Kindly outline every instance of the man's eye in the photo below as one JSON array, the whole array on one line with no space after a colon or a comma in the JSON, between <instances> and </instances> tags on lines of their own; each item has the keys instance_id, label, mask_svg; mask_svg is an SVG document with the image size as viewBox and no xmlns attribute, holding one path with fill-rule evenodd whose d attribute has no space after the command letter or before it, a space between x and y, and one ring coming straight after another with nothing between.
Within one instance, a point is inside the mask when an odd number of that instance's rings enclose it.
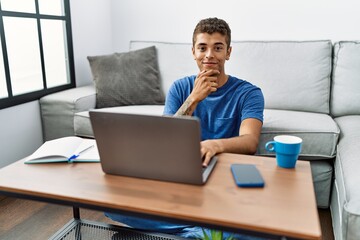
<instances>
[{"instance_id":1,"label":"man's eye","mask_svg":"<svg viewBox=\"0 0 360 240\"><path fill-rule=\"evenodd\" d=\"M223 47L219 46L220 47L216 47L215 50L218 51L222 51L223 49Z\"/></svg>"},{"instance_id":2,"label":"man's eye","mask_svg":"<svg viewBox=\"0 0 360 240\"><path fill-rule=\"evenodd\" d=\"M205 51L205 47L199 47L198 50L202 52Z\"/></svg>"}]
</instances>

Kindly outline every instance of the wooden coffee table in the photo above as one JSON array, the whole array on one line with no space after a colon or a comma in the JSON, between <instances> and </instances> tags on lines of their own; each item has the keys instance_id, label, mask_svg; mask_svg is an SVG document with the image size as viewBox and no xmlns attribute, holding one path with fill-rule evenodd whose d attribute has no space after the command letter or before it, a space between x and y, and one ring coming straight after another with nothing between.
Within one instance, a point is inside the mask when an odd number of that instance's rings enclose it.
<instances>
[{"instance_id":1,"label":"wooden coffee table","mask_svg":"<svg viewBox=\"0 0 360 240\"><path fill-rule=\"evenodd\" d=\"M281 236L302 239L321 239L321 232L309 161L298 161L295 169L284 169L277 167L275 159L271 158L232 154L220 154L216 168L204 186L199 186L125 177L103 174L100 163L76 163L70 164L64 163L29 165L25 164L23 159L0 170L0 194L16 197L74 206L76 218L78 214L77 208L88 208L103 211L110 211L183 223L242 233L260 235L268 237ZM265 187L258 189L245 189L237 187L234 182L230 169L231 163L248 163L255 164L261 173L265 181Z\"/></svg>"}]
</instances>

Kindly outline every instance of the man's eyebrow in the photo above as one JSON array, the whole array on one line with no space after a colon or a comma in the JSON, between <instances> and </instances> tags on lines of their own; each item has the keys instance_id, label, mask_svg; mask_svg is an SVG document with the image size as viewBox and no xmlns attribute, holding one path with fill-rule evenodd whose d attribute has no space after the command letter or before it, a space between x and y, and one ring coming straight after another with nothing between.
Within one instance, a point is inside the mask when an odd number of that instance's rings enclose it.
<instances>
[{"instance_id":1,"label":"man's eyebrow","mask_svg":"<svg viewBox=\"0 0 360 240\"><path fill-rule=\"evenodd\" d=\"M222 42L217 42L213 44L216 45L224 45L222 46L226 45ZM209 44L203 43L198 43L197 46L206 46Z\"/></svg>"}]
</instances>

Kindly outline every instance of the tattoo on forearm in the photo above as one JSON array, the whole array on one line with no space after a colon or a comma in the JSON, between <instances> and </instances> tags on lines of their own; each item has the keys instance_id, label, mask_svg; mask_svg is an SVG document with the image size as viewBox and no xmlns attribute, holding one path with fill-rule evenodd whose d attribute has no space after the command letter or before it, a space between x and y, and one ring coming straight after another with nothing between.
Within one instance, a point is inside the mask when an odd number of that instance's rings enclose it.
<instances>
[{"instance_id":1,"label":"tattoo on forearm","mask_svg":"<svg viewBox=\"0 0 360 240\"><path fill-rule=\"evenodd\" d=\"M179 116L188 115L186 116L192 115L193 111L192 106L192 104L190 100L186 100L176 113L175 115Z\"/></svg>"}]
</instances>

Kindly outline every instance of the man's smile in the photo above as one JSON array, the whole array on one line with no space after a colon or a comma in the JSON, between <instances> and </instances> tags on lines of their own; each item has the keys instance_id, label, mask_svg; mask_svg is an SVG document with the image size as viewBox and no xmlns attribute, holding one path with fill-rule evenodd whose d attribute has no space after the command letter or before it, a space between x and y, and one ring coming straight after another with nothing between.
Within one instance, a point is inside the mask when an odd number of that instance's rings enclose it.
<instances>
[{"instance_id":1,"label":"man's smile","mask_svg":"<svg viewBox=\"0 0 360 240\"><path fill-rule=\"evenodd\" d=\"M217 62L203 62L201 63L205 66L213 66L217 65Z\"/></svg>"}]
</instances>

